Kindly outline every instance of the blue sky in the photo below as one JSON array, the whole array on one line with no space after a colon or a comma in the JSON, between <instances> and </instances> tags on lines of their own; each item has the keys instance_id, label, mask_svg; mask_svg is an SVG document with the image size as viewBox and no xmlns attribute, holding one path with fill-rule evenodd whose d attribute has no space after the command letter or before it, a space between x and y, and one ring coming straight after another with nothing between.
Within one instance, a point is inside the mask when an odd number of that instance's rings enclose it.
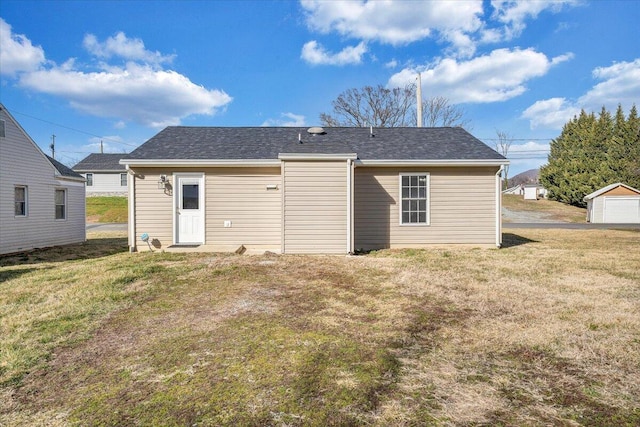
<instances>
[{"instance_id":1,"label":"blue sky","mask_svg":"<svg viewBox=\"0 0 640 427\"><path fill-rule=\"evenodd\" d=\"M221 126L317 126L321 112L331 112L331 102L343 91L368 85L403 86L422 74L423 97L443 96L465 110L471 133L491 145L498 129L515 139L509 156L512 161L510 176L545 163L549 140L559 135L563 124L581 109L598 112L603 105L612 111L621 103L627 114L633 103L640 107L640 45L637 30L640 19L640 1L623 1L321 1L55 1L3 0L0 6L0 100L47 154L52 134L56 135L56 158L70 166L98 149L102 139L105 152L129 152L168 125Z\"/></svg>"}]
</instances>

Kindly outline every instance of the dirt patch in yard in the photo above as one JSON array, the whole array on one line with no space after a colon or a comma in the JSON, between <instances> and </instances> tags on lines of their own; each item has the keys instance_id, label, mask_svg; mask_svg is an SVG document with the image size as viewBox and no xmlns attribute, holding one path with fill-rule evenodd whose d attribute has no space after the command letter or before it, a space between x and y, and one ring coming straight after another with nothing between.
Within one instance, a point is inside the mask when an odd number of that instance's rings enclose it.
<instances>
[{"instance_id":1,"label":"dirt patch in yard","mask_svg":"<svg viewBox=\"0 0 640 427\"><path fill-rule=\"evenodd\" d=\"M67 340L42 350L38 363L20 368L0 388L0 425L292 425L452 426L473 425L638 425L640 418L640 335L640 257L637 232L606 230L538 230L520 230L507 249L485 250L469 248L385 250L355 257L144 253L106 255L86 268L86 277L113 275L119 291L108 295L107 302L124 301L103 317L85 311L72 330L87 329L83 339ZM31 327L30 316L52 311L52 304L85 306L88 291L80 287L68 294L69 267L74 267L74 281L81 281L82 262L60 261L41 265L41 272L15 265L0 284L0 310L8 310L0 327L20 331ZM36 317L34 331L6 344L9 334L0 334L1 349L26 343L35 347L44 337ZM38 296L39 286L23 289L37 279L46 285ZM0 351L0 373L12 368L1 359L6 353ZM68 311L60 311L60 321L70 318Z\"/></svg>"}]
</instances>

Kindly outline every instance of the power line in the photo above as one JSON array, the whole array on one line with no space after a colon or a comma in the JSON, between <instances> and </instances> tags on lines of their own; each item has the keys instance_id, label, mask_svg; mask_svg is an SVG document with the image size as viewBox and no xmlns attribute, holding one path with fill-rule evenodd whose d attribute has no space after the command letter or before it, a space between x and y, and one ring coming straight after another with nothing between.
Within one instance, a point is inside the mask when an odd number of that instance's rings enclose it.
<instances>
[{"instance_id":1,"label":"power line","mask_svg":"<svg viewBox=\"0 0 640 427\"><path fill-rule=\"evenodd\" d=\"M71 127L43 119L24 113L19 112L11 109L11 113L17 114L46 123L56 126L64 128L72 131L91 136L115 143L133 147L138 147L135 144L127 143L114 139L98 135Z\"/></svg>"}]
</instances>

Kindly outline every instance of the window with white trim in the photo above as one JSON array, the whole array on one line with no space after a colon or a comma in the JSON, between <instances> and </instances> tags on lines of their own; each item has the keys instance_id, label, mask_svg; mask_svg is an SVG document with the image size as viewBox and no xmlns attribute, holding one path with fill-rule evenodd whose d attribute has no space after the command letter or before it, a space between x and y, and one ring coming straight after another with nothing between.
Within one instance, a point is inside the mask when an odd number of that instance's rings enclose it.
<instances>
[{"instance_id":1,"label":"window with white trim","mask_svg":"<svg viewBox=\"0 0 640 427\"><path fill-rule=\"evenodd\" d=\"M6 137L5 125L5 121L4 120L0 120L0 137Z\"/></svg>"},{"instance_id":2,"label":"window with white trim","mask_svg":"<svg viewBox=\"0 0 640 427\"><path fill-rule=\"evenodd\" d=\"M93 186L93 173L86 173L85 177L86 179L86 186Z\"/></svg>"},{"instance_id":3,"label":"window with white trim","mask_svg":"<svg viewBox=\"0 0 640 427\"><path fill-rule=\"evenodd\" d=\"M120 176L120 185L123 186L127 186L127 173L121 173Z\"/></svg>"},{"instance_id":4,"label":"window with white trim","mask_svg":"<svg viewBox=\"0 0 640 427\"><path fill-rule=\"evenodd\" d=\"M66 219L66 190L62 189L55 189L55 219L59 220Z\"/></svg>"},{"instance_id":5,"label":"window with white trim","mask_svg":"<svg viewBox=\"0 0 640 427\"><path fill-rule=\"evenodd\" d=\"M23 217L27 216L27 186L14 186L14 199L15 209L14 213L17 217L21 216Z\"/></svg>"},{"instance_id":6,"label":"window with white trim","mask_svg":"<svg viewBox=\"0 0 640 427\"><path fill-rule=\"evenodd\" d=\"M429 225L428 201L429 193L429 173L400 173L400 197L401 201L400 208L400 225Z\"/></svg>"}]
</instances>

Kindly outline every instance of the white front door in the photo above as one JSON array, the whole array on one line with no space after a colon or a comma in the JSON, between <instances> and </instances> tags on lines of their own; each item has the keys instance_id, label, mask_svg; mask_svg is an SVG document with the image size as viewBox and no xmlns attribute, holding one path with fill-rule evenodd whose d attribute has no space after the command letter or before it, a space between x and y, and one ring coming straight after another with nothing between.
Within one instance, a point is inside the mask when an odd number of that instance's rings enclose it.
<instances>
[{"instance_id":1,"label":"white front door","mask_svg":"<svg viewBox=\"0 0 640 427\"><path fill-rule=\"evenodd\" d=\"M202 174L182 174L176 175L175 208L176 206L175 229L175 244L200 244L204 243L204 178Z\"/></svg>"}]
</instances>

